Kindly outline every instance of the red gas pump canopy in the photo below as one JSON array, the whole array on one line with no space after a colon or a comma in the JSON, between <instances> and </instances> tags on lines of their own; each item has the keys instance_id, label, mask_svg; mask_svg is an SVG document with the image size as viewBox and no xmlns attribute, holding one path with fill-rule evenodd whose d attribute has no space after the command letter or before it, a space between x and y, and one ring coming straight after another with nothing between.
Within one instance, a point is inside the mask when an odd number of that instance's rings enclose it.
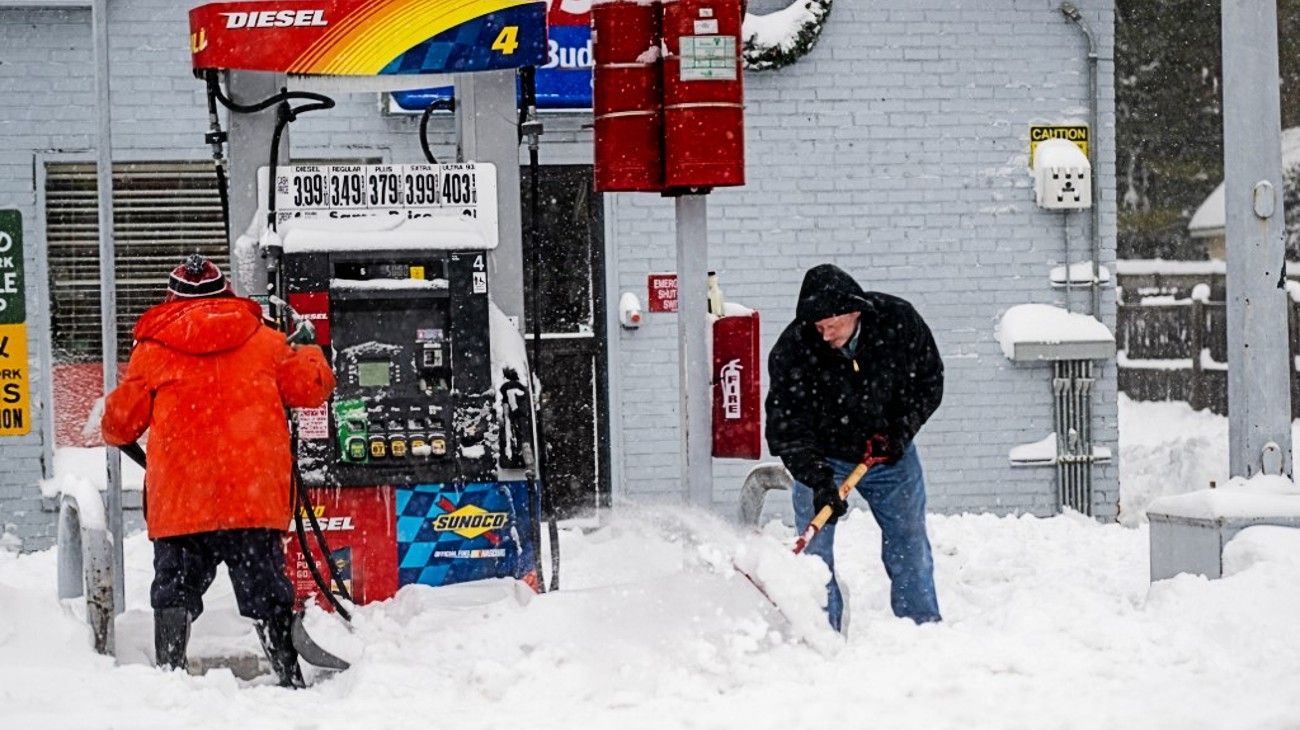
<instances>
[{"instance_id":1,"label":"red gas pump canopy","mask_svg":"<svg viewBox=\"0 0 1300 730\"><path fill-rule=\"evenodd\" d=\"M546 52L546 0L252 0L206 4L190 10L191 49L194 69L231 69L329 75L380 75L467 72L544 64Z\"/></svg>"}]
</instances>

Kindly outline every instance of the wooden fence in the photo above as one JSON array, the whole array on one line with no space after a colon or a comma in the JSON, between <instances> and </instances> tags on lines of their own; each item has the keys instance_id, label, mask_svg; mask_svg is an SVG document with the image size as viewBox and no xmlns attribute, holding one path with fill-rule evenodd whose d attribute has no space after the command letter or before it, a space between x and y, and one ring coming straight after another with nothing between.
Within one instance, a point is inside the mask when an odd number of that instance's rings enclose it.
<instances>
[{"instance_id":1,"label":"wooden fence","mask_svg":"<svg viewBox=\"0 0 1300 730\"><path fill-rule=\"evenodd\" d=\"M1119 354L1118 385L1121 392L1136 400L1184 400L1197 409L1208 408L1219 414L1227 414L1227 332L1226 301L1204 301L1188 298L1157 302L1125 303L1118 304L1116 337ZM1300 339L1297 324L1300 320L1300 305L1288 297L1288 328L1292 417L1300 417L1300 381L1295 368L1296 357L1300 354Z\"/></svg>"}]
</instances>

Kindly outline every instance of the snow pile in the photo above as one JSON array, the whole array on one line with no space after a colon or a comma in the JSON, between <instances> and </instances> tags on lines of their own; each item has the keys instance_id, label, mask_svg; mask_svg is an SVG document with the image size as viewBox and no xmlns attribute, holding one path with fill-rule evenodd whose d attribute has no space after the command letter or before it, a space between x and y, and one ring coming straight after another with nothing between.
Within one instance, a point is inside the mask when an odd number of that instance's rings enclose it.
<instances>
[{"instance_id":1,"label":"snow pile","mask_svg":"<svg viewBox=\"0 0 1300 730\"><path fill-rule=\"evenodd\" d=\"M1228 482L1228 419L1206 410L1194 411L1184 402L1138 402L1120 393L1118 403L1121 440L1119 475L1121 492L1119 521L1127 526L1144 522L1147 506L1159 497L1203 490L1211 486L1222 487ZM1293 473L1300 473L1300 450L1293 450ZM1300 421L1292 424L1293 444L1300 438Z\"/></svg>"},{"instance_id":2,"label":"snow pile","mask_svg":"<svg viewBox=\"0 0 1300 730\"><path fill-rule=\"evenodd\" d=\"M1227 578L1216 581L1184 576L1147 588L1147 530L1100 524L1075 514L1048 519L978 515L930 518L943 623L920 626L892 617L879 552L879 532L869 514L855 509L838 524L839 576L852 594L854 623L843 649L831 659L776 630L769 605L724 559L742 538L714 518L687 509L621 509L610 523L589 533L564 529L564 589L521 602L515 591L493 585L446 590L410 585L389 601L357 608L354 638L365 649L352 669L300 693L236 679L224 669L197 678L141 666L150 640L147 601L150 547L141 536L127 540L127 613L119 623L119 644L134 655L122 666L90 652L86 626L55 600L53 552L0 558L0 678L8 726L52 728L291 727L340 728L403 726L413 718L470 721L484 726L767 729L871 720L872 726L938 729L980 727L1086 728L1137 724L1144 728L1284 728L1300 720L1300 696L1291 690L1300 671L1298 531L1251 527L1229 545ZM191 657L257 651L251 626L236 615L227 578L219 577L194 628Z\"/></svg>"},{"instance_id":3,"label":"snow pile","mask_svg":"<svg viewBox=\"0 0 1300 730\"><path fill-rule=\"evenodd\" d=\"M53 498L66 491L70 491L68 485L73 479L87 481L95 489L102 491L106 489L107 477L105 447L59 447L54 454L53 478L40 482L42 497ZM143 489L144 469L124 456L121 460L121 482L123 490L132 491L139 491Z\"/></svg>"},{"instance_id":4,"label":"snow pile","mask_svg":"<svg viewBox=\"0 0 1300 730\"><path fill-rule=\"evenodd\" d=\"M794 555L790 546L779 541L784 538L789 543L788 530L776 529L764 534L751 535L743 540L734 558L734 568L755 584L757 589L767 597L789 623L791 635L806 642L823 654L832 655L844 646L843 638L829 627L825 613L827 598L825 586L831 575L822 560L807 554Z\"/></svg>"}]
</instances>

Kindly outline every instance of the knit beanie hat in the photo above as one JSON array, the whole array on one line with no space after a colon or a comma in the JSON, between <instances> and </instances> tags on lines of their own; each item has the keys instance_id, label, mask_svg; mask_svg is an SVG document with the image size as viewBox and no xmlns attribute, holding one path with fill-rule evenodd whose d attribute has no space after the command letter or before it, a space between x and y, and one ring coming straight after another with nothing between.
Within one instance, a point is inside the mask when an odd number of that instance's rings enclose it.
<instances>
[{"instance_id":1,"label":"knit beanie hat","mask_svg":"<svg viewBox=\"0 0 1300 730\"><path fill-rule=\"evenodd\" d=\"M217 296L229 296L232 292L229 284L219 267L202 255L196 253L190 255L184 263L172 270L168 282L168 288L165 299L167 302Z\"/></svg>"}]
</instances>

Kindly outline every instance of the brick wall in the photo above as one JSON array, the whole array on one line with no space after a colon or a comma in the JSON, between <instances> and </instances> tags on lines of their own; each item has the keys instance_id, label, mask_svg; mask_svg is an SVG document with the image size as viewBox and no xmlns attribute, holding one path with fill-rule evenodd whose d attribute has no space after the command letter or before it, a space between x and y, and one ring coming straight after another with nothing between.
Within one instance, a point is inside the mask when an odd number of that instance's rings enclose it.
<instances>
[{"instance_id":1,"label":"brick wall","mask_svg":"<svg viewBox=\"0 0 1300 730\"><path fill-rule=\"evenodd\" d=\"M710 261L728 298L762 310L765 353L790 317L803 270L827 260L840 264L867 286L910 298L931 324L949 369L946 402L920 436L934 509L1051 512L1055 500L1051 469L1011 469L1006 458L1011 446L1040 439L1051 429L1049 367L1014 365L1003 358L992 334L1000 313L1016 303L1062 301L1047 283L1048 270L1062 261L1062 217L1035 209L1027 166L1027 125L1087 119L1086 43L1049 0L840 0L815 51L790 69L746 75L749 184L710 195ZM0 9L0 194L0 207L23 210L30 273L44 243L39 225L35 168L46 160L94 160L95 119L89 12L82 9ZM190 74L186 9L166 0L120 0L109 5L115 160L207 159L203 86ZM676 333L673 315L652 315L639 331L625 332L610 322L614 496L641 499L677 496ZM375 93L340 95L336 110L305 115L290 128L294 157L374 157L397 162L420 160L416 118L381 115ZM672 203L654 196L614 195L606 198L609 293L644 292L646 272L674 269ZM38 510L45 441L38 435L0 442L0 523L15 523L30 548L48 544L54 520ZM1078 1L1101 40L1099 131L1104 263L1114 260L1114 167L1111 0ZM590 163L589 115L546 115L543 164ZM1099 444L1116 441L1115 369L1102 366L1096 405ZM717 462L714 479L719 508L729 513L749 462ZM1098 513L1113 516L1118 493L1114 465L1097 470ZM1068 229L1076 261L1086 258L1087 214L1071 214ZM435 154L450 158L455 149L450 118L431 124ZM1114 292L1103 295L1104 320L1114 325ZM755 0L750 7L759 13L785 4L776 0ZM28 311L44 311L38 293L31 289Z\"/></svg>"},{"instance_id":2,"label":"brick wall","mask_svg":"<svg viewBox=\"0 0 1300 730\"><path fill-rule=\"evenodd\" d=\"M726 297L761 310L765 354L790 318L804 270L821 262L836 262L866 286L911 300L932 327L948 369L945 402L918 438L928 478L932 510L1052 513L1056 502L1051 468L1011 468L1006 454L1018 444L1039 440L1051 430L1050 365L1015 365L1002 356L993 331L1001 314L1012 305L1031 302L1062 303L1062 294L1049 286L1048 271L1063 260L1062 216L1036 209L1027 168L1028 125L1087 120L1087 43L1049 0L955 3L950 0L876 0L836 3L819 46L797 65L777 72L746 74L748 185L710 195L709 268L717 270ZM676 315L650 314L640 331L619 331L611 345L622 393L623 494L677 496ZM617 289L645 295L645 273L675 268L672 202L645 195L614 195L610 211ZM1079 3L1100 38L1100 164L1103 264L1114 261L1112 1ZM1097 443L1114 446L1117 437L1114 363L1102 365L1095 403ZM718 506L730 513L749 462L716 462L714 472ZM1111 465L1096 470L1097 512L1113 517L1118 496L1116 467ZM1073 213L1068 222L1074 261L1088 258L1087 213ZM1103 292L1103 320L1114 327L1114 295Z\"/></svg>"}]
</instances>

